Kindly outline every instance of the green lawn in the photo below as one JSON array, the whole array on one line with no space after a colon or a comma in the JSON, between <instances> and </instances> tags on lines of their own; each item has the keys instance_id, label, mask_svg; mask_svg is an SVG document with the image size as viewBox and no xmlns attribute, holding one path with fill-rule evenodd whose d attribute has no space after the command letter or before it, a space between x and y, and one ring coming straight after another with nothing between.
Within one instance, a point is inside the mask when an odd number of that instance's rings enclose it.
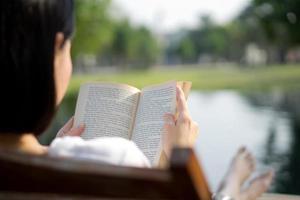
<instances>
[{"instance_id":1,"label":"green lawn","mask_svg":"<svg viewBox=\"0 0 300 200\"><path fill-rule=\"evenodd\" d=\"M286 89L284 90L300 89L300 65L288 65L286 66L278 66L255 68L240 69L240 68L194 68L168 69L155 69L144 71L129 71L121 73L111 73L87 75L74 75L71 82L68 93L72 95L76 94L81 83L95 81L104 81L126 83L140 88L152 84L163 82L170 80L187 80L193 82L193 89L206 90L234 89L241 90L269 90L275 88Z\"/></svg>"}]
</instances>

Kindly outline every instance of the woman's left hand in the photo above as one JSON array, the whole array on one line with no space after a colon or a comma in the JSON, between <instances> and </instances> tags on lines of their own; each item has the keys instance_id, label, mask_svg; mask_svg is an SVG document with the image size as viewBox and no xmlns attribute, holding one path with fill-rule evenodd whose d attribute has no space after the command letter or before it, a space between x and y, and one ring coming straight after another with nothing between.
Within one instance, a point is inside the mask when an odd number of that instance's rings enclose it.
<instances>
[{"instance_id":1,"label":"woman's left hand","mask_svg":"<svg viewBox=\"0 0 300 200\"><path fill-rule=\"evenodd\" d=\"M71 117L67 123L60 129L56 136L56 137L73 136L81 136L81 135L83 132L85 128L85 126L86 125L82 124L81 125L77 127L73 127L74 121L74 117Z\"/></svg>"}]
</instances>

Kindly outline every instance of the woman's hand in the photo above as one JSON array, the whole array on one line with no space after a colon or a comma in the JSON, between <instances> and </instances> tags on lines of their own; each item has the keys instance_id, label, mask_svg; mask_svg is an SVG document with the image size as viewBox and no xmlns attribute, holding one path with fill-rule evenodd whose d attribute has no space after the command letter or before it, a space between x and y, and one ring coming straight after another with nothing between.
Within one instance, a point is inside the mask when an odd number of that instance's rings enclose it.
<instances>
[{"instance_id":1,"label":"woman's hand","mask_svg":"<svg viewBox=\"0 0 300 200\"><path fill-rule=\"evenodd\" d=\"M177 86L177 106L178 116L176 116L172 114L166 114L164 117L165 122L164 129L165 133L163 139L163 148L168 158L169 156L170 158L171 151L174 146L183 147L191 147L194 145L196 138L198 134L198 125L192 120L190 115L188 109L185 97L183 92L181 88Z\"/></svg>"},{"instance_id":2,"label":"woman's hand","mask_svg":"<svg viewBox=\"0 0 300 200\"><path fill-rule=\"evenodd\" d=\"M77 127L73 127L74 121L74 117L71 117L69 121L60 129L56 136L56 137L73 136L81 136L81 135L83 132L85 128L85 126L86 125L82 124L81 125Z\"/></svg>"}]
</instances>

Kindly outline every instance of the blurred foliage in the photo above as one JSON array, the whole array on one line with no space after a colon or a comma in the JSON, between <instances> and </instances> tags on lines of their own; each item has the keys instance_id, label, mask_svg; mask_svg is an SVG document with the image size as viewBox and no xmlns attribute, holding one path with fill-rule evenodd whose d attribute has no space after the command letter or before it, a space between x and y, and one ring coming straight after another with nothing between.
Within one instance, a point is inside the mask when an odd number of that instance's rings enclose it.
<instances>
[{"instance_id":1,"label":"blurred foliage","mask_svg":"<svg viewBox=\"0 0 300 200\"><path fill-rule=\"evenodd\" d=\"M273 40L280 40L285 39L289 43L288 45L300 45L300 0L276 0L278 1L270 0L254 0L252 4L256 8L255 13L257 15L269 38Z\"/></svg>"},{"instance_id":2,"label":"blurred foliage","mask_svg":"<svg viewBox=\"0 0 300 200\"><path fill-rule=\"evenodd\" d=\"M96 66L118 66L124 68L134 67L137 68L145 68L158 63L159 59L165 57L164 64L182 64L203 63L222 62L247 63L246 51L249 45L255 44L259 52L261 50L266 52L266 62L271 64L278 63L285 63L288 51L300 45L300 0L294 0L277 1L269 0L252 0L236 18L225 24L218 24L208 15L200 17L198 26L192 29L181 30L170 34L162 41L146 27L132 25L126 17L115 18L111 13L117 8L111 6L111 0L76 0L76 13L77 29L73 44L73 56L79 65L85 65L85 56L94 56L94 61L87 65Z\"/></svg>"},{"instance_id":3,"label":"blurred foliage","mask_svg":"<svg viewBox=\"0 0 300 200\"><path fill-rule=\"evenodd\" d=\"M110 0L75 0L75 6L76 31L72 49L73 49L73 56L76 57L81 54L92 54L101 53L106 45L112 42L113 38L112 37L113 26L113 22L109 15L108 11L109 11Z\"/></svg>"},{"instance_id":4,"label":"blurred foliage","mask_svg":"<svg viewBox=\"0 0 300 200\"><path fill-rule=\"evenodd\" d=\"M123 65L125 68L129 65L136 67L140 67L145 68L156 62L157 57L159 52L158 44L155 38L152 34L148 28L142 27L133 28L127 20L123 20L115 24L113 35L113 42L106 46L105 54L106 58L110 57L111 64L119 65Z\"/></svg>"},{"instance_id":5,"label":"blurred foliage","mask_svg":"<svg viewBox=\"0 0 300 200\"><path fill-rule=\"evenodd\" d=\"M76 32L73 44L73 57L78 60L86 55L93 55L100 59L105 65L116 65L125 66L129 65L134 66L148 67L156 61L159 52L159 48L156 39L153 35L150 30L144 27L135 27L129 23L127 19L123 20L119 20L112 17L110 12L111 10L111 0L76 0L76 17Z\"/></svg>"},{"instance_id":6,"label":"blurred foliage","mask_svg":"<svg viewBox=\"0 0 300 200\"><path fill-rule=\"evenodd\" d=\"M279 1L269 0L253 0L236 18L226 24L219 25L215 23L209 15L201 17L198 27L176 33L179 35L183 35L180 40L176 40L177 44L170 45L167 50L167 56L179 58L179 63L212 62L227 61L240 63L244 63L245 50L249 44L255 44L267 53L269 63L285 63L288 50L299 47L300 43L300 0L294 0Z\"/></svg>"},{"instance_id":7,"label":"blurred foliage","mask_svg":"<svg viewBox=\"0 0 300 200\"><path fill-rule=\"evenodd\" d=\"M265 0L253 0L252 6L255 8L255 14L259 20L260 24L263 28L266 34L268 39L278 48L279 54L279 62L283 63L286 61L285 58L286 53L290 48L300 46L300 0L287 0L283 1Z\"/></svg>"},{"instance_id":8,"label":"blurred foliage","mask_svg":"<svg viewBox=\"0 0 300 200\"><path fill-rule=\"evenodd\" d=\"M246 13L242 13L242 15L228 23L224 25L217 25L210 16L202 16L198 27L190 30L185 30L184 36L178 41L177 45L173 45L167 49L169 55L180 58L181 63L191 63L202 62L202 57L209 56L209 60L203 62L215 62L230 61L241 62L244 55L244 50L247 45L252 42L258 42L259 44L263 44L264 38L261 27L257 24L250 20Z\"/></svg>"}]
</instances>

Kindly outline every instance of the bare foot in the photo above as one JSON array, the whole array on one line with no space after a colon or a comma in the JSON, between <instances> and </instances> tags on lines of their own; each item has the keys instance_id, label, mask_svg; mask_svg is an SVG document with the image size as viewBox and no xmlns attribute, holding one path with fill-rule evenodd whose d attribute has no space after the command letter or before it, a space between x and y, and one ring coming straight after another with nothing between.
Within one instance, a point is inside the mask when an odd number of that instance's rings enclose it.
<instances>
[{"instance_id":1,"label":"bare foot","mask_svg":"<svg viewBox=\"0 0 300 200\"><path fill-rule=\"evenodd\" d=\"M235 199L239 199L241 188L246 179L250 176L253 171L255 167L255 161L252 155L247 151L245 147L241 147L238 151L236 155L232 161L229 169L218 190L218 193L231 196L231 197L235 197Z\"/></svg>"},{"instance_id":2,"label":"bare foot","mask_svg":"<svg viewBox=\"0 0 300 200\"><path fill-rule=\"evenodd\" d=\"M251 184L245 190L241 192L241 196L240 194L242 200L252 200L256 199L262 195L269 187L272 181L273 177L273 171L268 171L270 172L265 173L251 181Z\"/></svg>"},{"instance_id":3,"label":"bare foot","mask_svg":"<svg viewBox=\"0 0 300 200\"><path fill-rule=\"evenodd\" d=\"M273 174L271 171L262 175L253 180L249 186L245 190L241 190L244 183L251 175L255 168L255 161L252 155L247 151L245 147L240 148L232 162L230 167L218 190L218 194L224 195L228 195L236 200L254 200L267 190L272 180Z\"/></svg>"}]
</instances>

